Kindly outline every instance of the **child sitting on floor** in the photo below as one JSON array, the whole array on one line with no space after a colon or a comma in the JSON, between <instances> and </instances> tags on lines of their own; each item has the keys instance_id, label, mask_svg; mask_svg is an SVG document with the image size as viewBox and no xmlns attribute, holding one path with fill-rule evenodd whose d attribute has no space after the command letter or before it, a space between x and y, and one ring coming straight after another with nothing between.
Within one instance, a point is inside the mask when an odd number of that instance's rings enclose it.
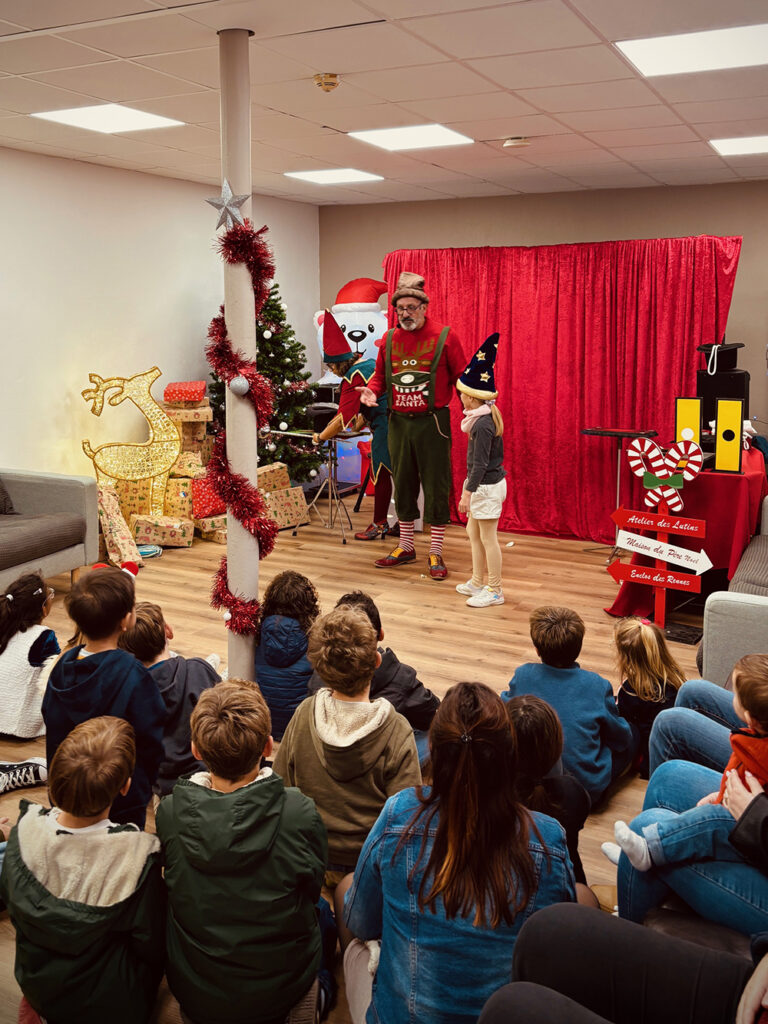
<instances>
[{"instance_id":1,"label":"child sitting on floor","mask_svg":"<svg viewBox=\"0 0 768 1024\"><path fill-rule=\"evenodd\" d=\"M375 630L366 614L359 608L341 606L313 624L309 639L308 657L326 685L300 705L287 728L274 763L275 771L315 802L328 831L329 871L347 873L354 869L361 847L388 797L421 782L418 754L411 727L385 698L369 699L372 676L381 662Z\"/></svg>"},{"instance_id":2,"label":"child sitting on floor","mask_svg":"<svg viewBox=\"0 0 768 1024\"><path fill-rule=\"evenodd\" d=\"M374 672L370 688L370 698L385 697L413 728L420 759L423 764L428 756L428 731L440 702L438 698L419 681L415 669L400 662L392 649L379 646L381 662ZM377 634L379 644L384 640L384 634L379 611L371 596L361 591L353 591L342 596L337 602L336 607L357 607L364 611ZM315 669L309 683L309 695L313 694L325 684Z\"/></svg>"},{"instance_id":3,"label":"child sitting on floor","mask_svg":"<svg viewBox=\"0 0 768 1024\"><path fill-rule=\"evenodd\" d=\"M7 587L5 593L0 595L0 733L20 739L26 739L42 735L45 731L41 708L47 672L60 649L54 631L43 624L51 609L54 593L40 573L29 573L21 576Z\"/></svg>"},{"instance_id":4,"label":"child sitting on floor","mask_svg":"<svg viewBox=\"0 0 768 1024\"><path fill-rule=\"evenodd\" d=\"M307 657L308 632L320 613L317 591L311 581L305 576L293 570L286 570L275 577L266 588L261 608L255 658L255 678L270 710L274 738L280 741L296 709L307 696L312 667Z\"/></svg>"},{"instance_id":5,"label":"child sitting on floor","mask_svg":"<svg viewBox=\"0 0 768 1024\"><path fill-rule=\"evenodd\" d=\"M732 755L723 774L719 790L702 798L694 808L656 822L643 828L641 836L633 832L624 821L616 821L614 832L618 847L626 853L631 864L639 871L648 871L652 866L708 858L740 860L740 856L727 842L735 824L733 817L721 806L729 775L735 771L743 783L754 792L755 787L749 782L764 787L768 784L768 654L747 655L738 661L732 673L734 692L733 708L736 714L746 725L746 729L731 732ZM612 860L618 860L613 844L605 843L603 852Z\"/></svg>"},{"instance_id":6,"label":"child sitting on floor","mask_svg":"<svg viewBox=\"0 0 768 1024\"><path fill-rule=\"evenodd\" d=\"M626 618L617 622L614 633L620 676L623 680L617 696L618 713L636 728L638 737L638 770L642 779L649 778L649 758L648 745L651 728L659 712L674 706L678 690L685 680L684 674L670 652L661 629L646 619Z\"/></svg>"},{"instance_id":7,"label":"child sitting on floor","mask_svg":"<svg viewBox=\"0 0 768 1024\"><path fill-rule=\"evenodd\" d=\"M77 725L60 744L50 765L49 786L53 809L21 800L19 821L10 834L0 882L0 895L7 906L16 932L16 977L28 1003L47 1020L83 1024L144 1024L149 1018L164 966L165 894L161 875L160 846L157 837L138 831L134 825L115 825L109 818L109 808L119 793L128 793L136 755L133 729L126 721L113 717L98 717Z\"/></svg>"},{"instance_id":8,"label":"child sitting on floor","mask_svg":"<svg viewBox=\"0 0 768 1024\"><path fill-rule=\"evenodd\" d=\"M290 1009L309 995L316 1000L315 981L321 958L321 936L315 909L320 894L326 854L326 832L312 801L293 788L286 788L280 776L261 764L272 752L269 710L255 683L230 679L202 692L191 718L192 752L209 769L178 781L171 794L160 801L155 820L165 856L165 880L169 894L167 979L189 1024L268 1024L284 1021Z\"/></svg>"},{"instance_id":9,"label":"child sitting on floor","mask_svg":"<svg viewBox=\"0 0 768 1024\"><path fill-rule=\"evenodd\" d=\"M202 692L220 681L220 677L208 661L200 658L185 658L171 653L168 645L174 633L166 623L159 605L149 602L141 602L136 605L136 617L134 625L121 634L117 646L133 655L150 671L166 707L167 715L163 731L164 759L160 765L154 791L160 795L168 795L179 776L204 768L191 752L190 717Z\"/></svg>"},{"instance_id":10,"label":"child sitting on floor","mask_svg":"<svg viewBox=\"0 0 768 1024\"><path fill-rule=\"evenodd\" d=\"M43 701L43 715L47 728L46 751L49 764L59 745L75 726L91 718L107 715L123 718L132 725L136 736L137 760L129 791L116 797L111 813L113 820L122 823L131 822L143 828L146 816L146 809L164 752L162 743L166 709L155 682L145 667L126 651L118 650L118 638L135 623L133 576L116 568L97 568L85 574L74 584L64 603L85 642L64 653L53 667Z\"/></svg>"},{"instance_id":11,"label":"child sitting on floor","mask_svg":"<svg viewBox=\"0 0 768 1024\"><path fill-rule=\"evenodd\" d=\"M554 708L561 722L564 738L562 761L565 772L575 777L586 789L594 806L600 799L611 782L625 771L632 762L636 744L630 725L619 715L610 682L597 674L581 668L576 660L581 650L585 628L583 620L574 610L561 607L539 607L532 612L530 618L531 639L542 663L526 663L516 670L507 690L500 695L505 701L522 694L531 694L544 700Z\"/></svg>"}]
</instances>

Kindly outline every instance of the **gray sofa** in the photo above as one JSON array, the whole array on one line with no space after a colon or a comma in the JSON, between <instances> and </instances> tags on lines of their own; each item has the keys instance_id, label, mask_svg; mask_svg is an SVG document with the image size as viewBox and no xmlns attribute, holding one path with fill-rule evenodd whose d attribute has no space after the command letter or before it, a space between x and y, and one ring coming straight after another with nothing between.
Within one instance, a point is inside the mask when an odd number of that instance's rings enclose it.
<instances>
[{"instance_id":1,"label":"gray sofa","mask_svg":"<svg viewBox=\"0 0 768 1024\"><path fill-rule=\"evenodd\" d=\"M98 492L95 478L13 470L0 468L0 479L13 505L15 515L0 515L0 590L25 572L39 571L47 578L67 571L75 572L98 557Z\"/></svg>"}]
</instances>

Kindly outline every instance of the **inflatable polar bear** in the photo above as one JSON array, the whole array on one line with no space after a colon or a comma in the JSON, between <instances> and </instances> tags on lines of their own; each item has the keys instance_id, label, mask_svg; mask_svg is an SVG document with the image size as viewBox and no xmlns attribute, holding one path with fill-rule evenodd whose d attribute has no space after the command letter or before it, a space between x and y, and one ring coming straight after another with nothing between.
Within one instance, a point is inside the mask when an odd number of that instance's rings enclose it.
<instances>
[{"instance_id":1,"label":"inflatable polar bear","mask_svg":"<svg viewBox=\"0 0 768 1024\"><path fill-rule=\"evenodd\" d=\"M379 297L387 292L387 283L367 278L358 278L347 283L339 291L331 311L354 352L362 352L365 358L377 359L378 347L376 342L380 342L388 328L387 312L379 304ZM313 321L317 331L317 340L322 360L323 323L325 310L315 313ZM338 380L334 374L326 373L325 377L331 380Z\"/></svg>"}]
</instances>

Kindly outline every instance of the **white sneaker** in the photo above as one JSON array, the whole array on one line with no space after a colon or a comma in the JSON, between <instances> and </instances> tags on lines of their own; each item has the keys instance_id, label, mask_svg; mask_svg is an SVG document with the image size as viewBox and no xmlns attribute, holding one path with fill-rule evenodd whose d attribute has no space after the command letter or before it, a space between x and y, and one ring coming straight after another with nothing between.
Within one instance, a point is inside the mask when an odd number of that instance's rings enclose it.
<instances>
[{"instance_id":1,"label":"white sneaker","mask_svg":"<svg viewBox=\"0 0 768 1024\"><path fill-rule=\"evenodd\" d=\"M479 594L484 590L483 586L476 587L471 581L471 579L466 582L456 585L455 589L459 594L470 597L473 597Z\"/></svg>"},{"instance_id":2,"label":"white sneaker","mask_svg":"<svg viewBox=\"0 0 768 1024\"><path fill-rule=\"evenodd\" d=\"M221 657L216 653L210 653L204 660L211 665L215 672L219 672L221 661Z\"/></svg>"},{"instance_id":3,"label":"white sneaker","mask_svg":"<svg viewBox=\"0 0 768 1024\"><path fill-rule=\"evenodd\" d=\"M486 586L473 596L469 597L465 604L471 607L480 608L503 604L505 599L502 592L497 592L488 586Z\"/></svg>"}]
</instances>

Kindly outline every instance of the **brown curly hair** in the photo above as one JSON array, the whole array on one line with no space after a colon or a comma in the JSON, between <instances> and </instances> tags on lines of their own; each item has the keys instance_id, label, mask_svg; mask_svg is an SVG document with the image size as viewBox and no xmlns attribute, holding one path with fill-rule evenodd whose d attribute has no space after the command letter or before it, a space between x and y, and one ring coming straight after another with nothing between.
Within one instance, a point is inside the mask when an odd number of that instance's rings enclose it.
<instances>
[{"instance_id":1,"label":"brown curly hair","mask_svg":"<svg viewBox=\"0 0 768 1024\"><path fill-rule=\"evenodd\" d=\"M284 616L297 620L303 632L307 634L320 613L318 593L312 582L304 575L293 570L286 570L275 577L267 586L261 606L256 642L260 642L261 625L268 616Z\"/></svg>"}]
</instances>

